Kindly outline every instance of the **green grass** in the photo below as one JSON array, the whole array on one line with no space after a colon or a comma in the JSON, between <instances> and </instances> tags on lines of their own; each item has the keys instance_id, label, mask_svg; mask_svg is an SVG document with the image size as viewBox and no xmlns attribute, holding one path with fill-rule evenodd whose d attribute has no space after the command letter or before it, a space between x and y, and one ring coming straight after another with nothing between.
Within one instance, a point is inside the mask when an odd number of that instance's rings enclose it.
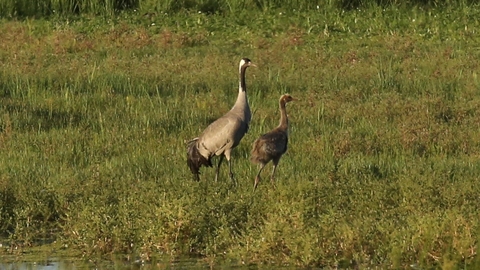
<instances>
[{"instance_id":1,"label":"green grass","mask_svg":"<svg viewBox=\"0 0 480 270\"><path fill-rule=\"evenodd\" d=\"M83 16L3 21L0 26L0 231L3 237L1 254L19 254L38 245L38 239L51 238L86 258L122 254L151 261L168 256L173 260L187 256L198 258L212 265L233 264L309 266L350 268L355 267L408 268L410 264L426 268L476 267L477 259L480 160L479 114L480 96L477 6L463 5L461 9L439 8L432 9L372 6L363 10L273 10L211 15L194 12L145 15L131 11L110 17ZM223 166L220 182L213 182L214 170L202 168L201 182L194 182L186 164L186 141L198 135L212 121L230 109L235 100L238 86L237 64L241 57L249 57L259 67L247 70L248 95L254 115L249 131L233 154L234 169L239 185L234 189ZM258 168L248 161L251 144L259 135L278 125L278 97L287 92L301 100L288 105L291 127L290 146L277 171L276 189L265 179L253 194L253 180Z\"/></svg>"},{"instance_id":2,"label":"green grass","mask_svg":"<svg viewBox=\"0 0 480 270\"><path fill-rule=\"evenodd\" d=\"M68 17L80 15L94 15L112 18L126 11L134 11L149 16L159 13L175 13L189 11L197 11L208 14L227 15L239 14L246 10L250 13L263 12L279 9L286 11L299 11L303 12L322 9L329 11L336 9L352 11L375 7L408 9L414 7L430 10L441 9L451 9L455 11L475 5L477 1L467 0L449 0L445 1L433 0L318 0L314 1L306 0L203 0L167 0L163 1L149 0L38 0L33 4L27 0L0 0L0 18L18 18Z\"/></svg>"}]
</instances>

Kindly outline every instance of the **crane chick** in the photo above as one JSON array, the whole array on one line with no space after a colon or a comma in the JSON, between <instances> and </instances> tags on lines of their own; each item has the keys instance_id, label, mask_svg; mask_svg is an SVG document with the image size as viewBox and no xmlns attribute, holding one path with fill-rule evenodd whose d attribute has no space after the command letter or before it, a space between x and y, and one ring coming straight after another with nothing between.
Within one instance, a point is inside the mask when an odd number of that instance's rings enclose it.
<instances>
[{"instance_id":1,"label":"crane chick","mask_svg":"<svg viewBox=\"0 0 480 270\"><path fill-rule=\"evenodd\" d=\"M213 167L211 160L213 156L220 156L216 170L215 181L218 181L219 169L224 157L226 158L229 164L229 176L235 184L234 176L232 171L231 154L232 150L238 145L245 134L248 130L251 119L251 112L248 102L245 76L247 67L256 66L247 58L242 58L239 64L239 87L237 99L231 110L208 126L199 137L192 139L187 145L187 163L196 181L199 181L200 167L203 166Z\"/></svg>"},{"instance_id":2,"label":"crane chick","mask_svg":"<svg viewBox=\"0 0 480 270\"><path fill-rule=\"evenodd\" d=\"M280 114L280 123L276 128L267 133L260 136L253 144L251 155L251 162L260 164L260 168L255 178L254 189L255 190L261 178L260 177L261 172L268 162L273 161L273 170L271 176L272 185L274 182L274 175L280 159L287 150L288 140L288 118L286 108L287 103L296 99L287 94L281 96L279 100Z\"/></svg>"}]
</instances>

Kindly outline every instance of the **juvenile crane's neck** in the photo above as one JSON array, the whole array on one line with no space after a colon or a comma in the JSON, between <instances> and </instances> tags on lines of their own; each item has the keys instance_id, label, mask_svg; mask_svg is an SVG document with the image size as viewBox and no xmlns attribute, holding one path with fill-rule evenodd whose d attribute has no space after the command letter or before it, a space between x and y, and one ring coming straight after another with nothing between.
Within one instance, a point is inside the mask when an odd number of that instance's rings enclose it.
<instances>
[{"instance_id":1,"label":"juvenile crane's neck","mask_svg":"<svg viewBox=\"0 0 480 270\"><path fill-rule=\"evenodd\" d=\"M280 110L280 119L279 128L283 130L288 131L288 118L286 108L286 102L282 100L281 102L280 100L280 106L279 104Z\"/></svg>"}]
</instances>

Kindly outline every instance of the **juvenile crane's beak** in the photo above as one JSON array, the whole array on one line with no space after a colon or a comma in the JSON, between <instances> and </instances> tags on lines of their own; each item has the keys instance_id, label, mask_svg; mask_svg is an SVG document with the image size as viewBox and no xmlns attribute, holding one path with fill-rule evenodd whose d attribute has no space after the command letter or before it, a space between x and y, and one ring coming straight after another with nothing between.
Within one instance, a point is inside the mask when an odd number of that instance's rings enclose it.
<instances>
[{"instance_id":1,"label":"juvenile crane's beak","mask_svg":"<svg viewBox=\"0 0 480 270\"><path fill-rule=\"evenodd\" d=\"M250 62L249 66L256 67L257 67L257 65L253 63Z\"/></svg>"}]
</instances>

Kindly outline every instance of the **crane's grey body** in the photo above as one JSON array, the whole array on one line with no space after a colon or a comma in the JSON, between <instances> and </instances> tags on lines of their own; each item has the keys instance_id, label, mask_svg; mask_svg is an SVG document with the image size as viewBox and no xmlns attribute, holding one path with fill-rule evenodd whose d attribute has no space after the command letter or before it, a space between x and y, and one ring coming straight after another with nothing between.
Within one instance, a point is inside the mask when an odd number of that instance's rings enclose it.
<instances>
[{"instance_id":1,"label":"crane's grey body","mask_svg":"<svg viewBox=\"0 0 480 270\"><path fill-rule=\"evenodd\" d=\"M239 97L234 107L228 112L207 127L199 138L197 142L198 149L201 155L207 157L216 155L217 156L223 155L228 153L239 144L244 135L248 130L248 126L251 119L251 114L245 92L243 92Z\"/></svg>"},{"instance_id":2,"label":"crane's grey body","mask_svg":"<svg viewBox=\"0 0 480 270\"><path fill-rule=\"evenodd\" d=\"M199 170L202 165L212 167L211 158L215 156L221 156L217 166L215 180L218 180L219 169L224 157L229 161L229 171L231 179L234 181L231 163L231 152L240 142L248 130L251 119L251 113L246 92L245 71L248 66L254 66L249 59L244 58L240 61L239 70L239 90L236 102L230 111L209 125L200 136L192 140L188 144L188 151L187 162L197 181L199 180Z\"/></svg>"},{"instance_id":3,"label":"crane's grey body","mask_svg":"<svg viewBox=\"0 0 480 270\"><path fill-rule=\"evenodd\" d=\"M260 164L260 168L255 179L254 190L255 190L260 180L260 174L261 172L268 162L273 161L273 168L271 176L271 180L273 184L276 169L280 159L287 150L288 146L288 119L286 109L286 103L296 99L287 94L280 97L279 104L281 116L280 119L280 124L276 128L269 132L260 136L253 144L251 155L251 161Z\"/></svg>"}]
</instances>

